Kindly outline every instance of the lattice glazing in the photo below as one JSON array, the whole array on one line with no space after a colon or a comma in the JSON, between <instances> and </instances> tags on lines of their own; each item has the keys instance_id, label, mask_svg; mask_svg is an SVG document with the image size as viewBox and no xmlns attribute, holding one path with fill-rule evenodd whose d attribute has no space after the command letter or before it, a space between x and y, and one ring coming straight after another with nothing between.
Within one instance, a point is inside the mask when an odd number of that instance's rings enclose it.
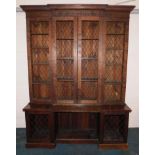
<instances>
[{"instance_id":1,"label":"lattice glazing","mask_svg":"<svg viewBox=\"0 0 155 155\"><path fill-rule=\"evenodd\" d=\"M57 60L57 77L62 78L73 78L73 60Z\"/></svg>"},{"instance_id":2,"label":"lattice glazing","mask_svg":"<svg viewBox=\"0 0 155 155\"><path fill-rule=\"evenodd\" d=\"M32 62L35 63L48 63L48 53L49 53L48 49L33 49L32 52Z\"/></svg>"},{"instance_id":3,"label":"lattice glazing","mask_svg":"<svg viewBox=\"0 0 155 155\"><path fill-rule=\"evenodd\" d=\"M105 55L106 66L107 65L122 65L123 55L123 50L109 50L111 51L107 51Z\"/></svg>"},{"instance_id":4,"label":"lattice glazing","mask_svg":"<svg viewBox=\"0 0 155 155\"><path fill-rule=\"evenodd\" d=\"M124 142L125 138L125 132L124 127L125 119L124 121L125 116L123 115L105 115L104 118L105 116L104 121L104 136L103 141L108 142L108 141L111 142L117 141L120 142Z\"/></svg>"},{"instance_id":5,"label":"lattice glazing","mask_svg":"<svg viewBox=\"0 0 155 155\"><path fill-rule=\"evenodd\" d=\"M31 44L32 48L48 48L49 44L49 39L48 35L32 35L31 39L32 39L31 43L33 44Z\"/></svg>"},{"instance_id":6,"label":"lattice glazing","mask_svg":"<svg viewBox=\"0 0 155 155\"><path fill-rule=\"evenodd\" d=\"M115 84L105 84L104 89L104 100L105 102L110 101L120 101L121 93L121 85L117 84L119 85Z\"/></svg>"},{"instance_id":7,"label":"lattice glazing","mask_svg":"<svg viewBox=\"0 0 155 155\"><path fill-rule=\"evenodd\" d=\"M107 22L107 34L124 34L125 28L125 24L122 22Z\"/></svg>"},{"instance_id":8,"label":"lattice glazing","mask_svg":"<svg viewBox=\"0 0 155 155\"><path fill-rule=\"evenodd\" d=\"M105 81L112 82L121 82L122 80L122 66L106 66L105 69L105 75L104 73L105 77L104 76L105 80Z\"/></svg>"},{"instance_id":9,"label":"lattice glazing","mask_svg":"<svg viewBox=\"0 0 155 155\"><path fill-rule=\"evenodd\" d=\"M30 138L35 139L47 139L49 138L49 134L48 121L48 115L42 114L43 115L37 114L29 114L30 123L29 121L29 123L31 132L29 133L31 134L30 137Z\"/></svg>"},{"instance_id":10,"label":"lattice glazing","mask_svg":"<svg viewBox=\"0 0 155 155\"><path fill-rule=\"evenodd\" d=\"M48 81L49 81L49 66L47 65L33 65L33 82Z\"/></svg>"},{"instance_id":11,"label":"lattice glazing","mask_svg":"<svg viewBox=\"0 0 155 155\"><path fill-rule=\"evenodd\" d=\"M85 100L89 99L96 100L97 98L97 82L94 82L90 81L92 82L84 81L86 82L81 82L81 99Z\"/></svg>"},{"instance_id":12,"label":"lattice glazing","mask_svg":"<svg viewBox=\"0 0 155 155\"><path fill-rule=\"evenodd\" d=\"M73 26L73 21L57 21L56 24L56 38L59 39L73 39L73 34L74 34L73 30L74 24Z\"/></svg>"},{"instance_id":13,"label":"lattice glazing","mask_svg":"<svg viewBox=\"0 0 155 155\"><path fill-rule=\"evenodd\" d=\"M91 78L97 78L98 76L98 64L97 60L82 60L82 70L81 68L82 72L81 70L82 74L81 72L82 76L82 80L84 77L84 79Z\"/></svg>"},{"instance_id":14,"label":"lattice glazing","mask_svg":"<svg viewBox=\"0 0 155 155\"><path fill-rule=\"evenodd\" d=\"M82 57L84 57L88 58L86 57L91 58L89 57L93 58L97 58L98 54L98 48L99 44L98 46L98 40L82 40Z\"/></svg>"},{"instance_id":15,"label":"lattice glazing","mask_svg":"<svg viewBox=\"0 0 155 155\"><path fill-rule=\"evenodd\" d=\"M57 58L61 58L65 57L69 58L73 57L73 40L57 40L56 45Z\"/></svg>"},{"instance_id":16,"label":"lattice glazing","mask_svg":"<svg viewBox=\"0 0 155 155\"><path fill-rule=\"evenodd\" d=\"M56 86L57 92L57 98L61 100L62 99L69 100L73 99L73 93L74 83L73 82L65 81L58 81L57 84L57 88Z\"/></svg>"},{"instance_id":17,"label":"lattice glazing","mask_svg":"<svg viewBox=\"0 0 155 155\"><path fill-rule=\"evenodd\" d=\"M47 84L33 84L32 88L33 86L33 96L34 98L43 99L49 99L50 97L50 86Z\"/></svg>"},{"instance_id":18,"label":"lattice glazing","mask_svg":"<svg viewBox=\"0 0 155 155\"><path fill-rule=\"evenodd\" d=\"M49 30L49 26L48 22L44 21L40 22L41 21L36 22L38 21L34 21L32 22L31 23L31 33L34 34L47 34Z\"/></svg>"},{"instance_id":19,"label":"lattice glazing","mask_svg":"<svg viewBox=\"0 0 155 155\"><path fill-rule=\"evenodd\" d=\"M97 21L83 21L82 24L82 38L85 39L98 39L99 37L99 22Z\"/></svg>"},{"instance_id":20,"label":"lattice glazing","mask_svg":"<svg viewBox=\"0 0 155 155\"><path fill-rule=\"evenodd\" d=\"M109 50L123 50L124 42L124 35L107 35L106 42L106 49Z\"/></svg>"}]
</instances>

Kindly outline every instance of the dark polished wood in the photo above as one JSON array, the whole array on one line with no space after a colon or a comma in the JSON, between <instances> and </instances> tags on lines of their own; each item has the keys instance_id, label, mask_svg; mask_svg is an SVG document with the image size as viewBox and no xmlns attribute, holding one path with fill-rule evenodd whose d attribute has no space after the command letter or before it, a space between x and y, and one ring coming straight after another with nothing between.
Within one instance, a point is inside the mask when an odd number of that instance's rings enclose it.
<instances>
[{"instance_id":1,"label":"dark polished wood","mask_svg":"<svg viewBox=\"0 0 155 155\"><path fill-rule=\"evenodd\" d=\"M128 144L124 143L125 144L99 144L99 148L102 149L116 149L127 150L128 148Z\"/></svg>"},{"instance_id":2,"label":"dark polished wood","mask_svg":"<svg viewBox=\"0 0 155 155\"><path fill-rule=\"evenodd\" d=\"M128 122L130 109L125 103L126 79L127 66L128 44L129 18L130 13L135 6L124 6L93 4L49 4L47 5L22 5L21 8L26 12L27 32L28 71L29 75L29 89L30 103L24 109L26 121L26 130L27 140L26 147L39 147L54 148L57 143L99 143L99 147L104 149L108 148L121 149L127 149Z\"/></svg>"},{"instance_id":3,"label":"dark polished wood","mask_svg":"<svg viewBox=\"0 0 155 155\"><path fill-rule=\"evenodd\" d=\"M56 147L56 144L48 143L27 143L26 146L28 148L39 148L37 147L42 148L47 148L51 149Z\"/></svg>"},{"instance_id":4,"label":"dark polished wood","mask_svg":"<svg viewBox=\"0 0 155 155\"><path fill-rule=\"evenodd\" d=\"M70 144L97 144L98 143L98 139L57 139L56 141L57 143L61 143L64 144L62 143L67 144L65 143Z\"/></svg>"}]
</instances>

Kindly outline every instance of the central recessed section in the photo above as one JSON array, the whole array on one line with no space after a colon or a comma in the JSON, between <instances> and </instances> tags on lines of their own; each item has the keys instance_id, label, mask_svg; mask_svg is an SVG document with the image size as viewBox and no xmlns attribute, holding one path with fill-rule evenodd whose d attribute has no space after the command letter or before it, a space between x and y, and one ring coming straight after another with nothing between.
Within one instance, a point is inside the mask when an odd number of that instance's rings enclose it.
<instances>
[{"instance_id":1,"label":"central recessed section","mask_svg":"<svg viewBox=\"0 0 155 155\"><path fill-rule=\"evenodd\" d=\"M92 139L97 139L98 137L99 131L98 133L99 121L99 113L92 113L78 112L74 113L70 112L58 112L60 113L56 113L56 139Z\"/></svg>"}]
</instances>

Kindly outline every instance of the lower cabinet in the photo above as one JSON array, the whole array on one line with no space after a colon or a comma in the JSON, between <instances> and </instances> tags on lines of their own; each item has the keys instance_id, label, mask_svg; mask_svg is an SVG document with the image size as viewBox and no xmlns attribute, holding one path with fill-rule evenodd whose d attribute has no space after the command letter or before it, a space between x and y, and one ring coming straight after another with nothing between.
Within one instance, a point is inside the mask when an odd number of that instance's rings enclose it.
<instances>
[{"instance_id":1,"label":"lower cabinet","mask_svg":"<svg viewBox=\"0 0 155 155\"><path fill-rule=\"evenodd\" d=\"M27 111L25 112L26 122L26 128L27 142L26 146L29 147L47 147L51 148L55 146L55 137L54 118L54 114L50 112L40 112L32 110L33 111Z\"/></svg>"},{"instance_id":2,"label":"lower cabinet","mask_svg":"<svg viewBox=\"0 0 155 155\"><path fill-rule=\"evenodd\" d=\"M54 148L56 143L94 143L99 144L99 147L104 149L105 148L127 149L128 147L127 143L128 127L128 122L129 112L124 111L124 112L105 111L103 112L54 112L47 110L43 110L41 111L33 109L28 109L30 110L25 110L26 122L26 128L27 140L26 147L41 147Z\"/></svg>"},{"instance_id":3,"label":"lower cabinet","mask_svg":"<svg viewBox=\"0 0 155 155\"><path fill-rule=\"evenodd\" d=\"M102 148L116 148L127 149L128 147L127 143L128 129L128 124L129 112L116 112L118 113L110 112L100 113L100 135L99 140L100 138L100 145L98 145Z\"/></svg>"},{"instance_id":4,"label":"lower cabinet","mask_svg":"<svg viewBox=\"0 0 155 155\"><path fill-rule=\"evenodd\" d=\"M72 141L73 143L82 142L80 143L85 142L93 143L97 143L99 134L98 130L99 118L99 113L85 112L59 112L55 114L56 116L56 138L57 142L70 142Z\"/></svg>"}]
</instances>

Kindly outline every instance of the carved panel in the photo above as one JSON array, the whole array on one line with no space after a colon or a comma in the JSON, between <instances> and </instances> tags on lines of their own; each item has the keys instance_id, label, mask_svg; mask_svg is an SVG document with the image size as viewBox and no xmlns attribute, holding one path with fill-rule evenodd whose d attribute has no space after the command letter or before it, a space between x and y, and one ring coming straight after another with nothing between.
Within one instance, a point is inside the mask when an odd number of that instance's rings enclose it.
<instances>
[{"instance_id":1,"label":"carved panel","mask_svg":"<svg viewBox=\"0 0 155 155\"><path fill-rule=\"evenodd\" d=\"M52 12L52 16L103 16L104 15L104 11L100 10L55 10L53 11Z\"/></svg>"},{"instance_id":2,"label":"carved panel","mask_svg":"<svg viewBox=\"0 0 155 155\"><path fill-rule=\"evenodd\" d=\"M105 116L104 121L104 134L103 138L104 136L103 141L106 142L124 142L126 137L126 133L127 135L125 128L124 129L125 123L125 115L105 115L104 118Z\"/></svg>"}]
</instances>

